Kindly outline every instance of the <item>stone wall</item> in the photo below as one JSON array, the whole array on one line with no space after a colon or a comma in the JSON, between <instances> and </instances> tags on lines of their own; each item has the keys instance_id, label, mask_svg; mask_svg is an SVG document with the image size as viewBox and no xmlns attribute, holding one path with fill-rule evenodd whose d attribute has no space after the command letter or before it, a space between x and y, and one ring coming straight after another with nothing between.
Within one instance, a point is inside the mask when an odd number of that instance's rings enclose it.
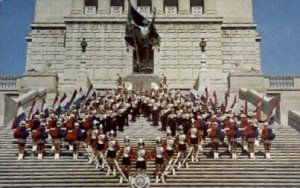
<instances>
[{"instance_id":1,"label":"stone wall","mask_svg":"<svg viewBox=\"0 0 300 188\"><path fill-rule=\"evenodd\" d=\"M297 130L300 131L300 111L289 111L288 114L288 125L292 126L293 127Z\"/></svg>"}]
</instances>

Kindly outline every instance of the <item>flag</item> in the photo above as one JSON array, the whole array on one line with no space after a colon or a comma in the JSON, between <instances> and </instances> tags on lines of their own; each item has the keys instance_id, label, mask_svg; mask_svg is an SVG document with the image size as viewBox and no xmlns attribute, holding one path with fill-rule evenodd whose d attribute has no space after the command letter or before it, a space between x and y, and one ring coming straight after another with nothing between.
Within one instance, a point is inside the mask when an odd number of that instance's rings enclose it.
<instances>
[{"instance_id":1,"label":"flag","mask_svg":"<svg viewBox=\"0 0 300 188\"><path fill-rule=\"evenodd\" d=\"M272 106L268 117L268 121L269 125L273 125L275 121L276 115L276 108L277 104L276 101L274 101Z\"/></svg>"},{"instance_id":2,"label":"flag","mask_svg":"<svg viewBox=\"0 0 300 188\"><path fill-rule=\"evenodd\" d=\"M228 94L227 91L224 95L224 98L221 105L221 109L222 113L226 113L225 112L227 108L228 102Z\"/></svg>"},{"instance_id":3,"label":"flag","mask_svg":"<svg viewBox=\"0 0 300 188\"><path fill-rule=\"evenodd\" d=\"M12 129L14 129L18 128L21 121L25 120L26 116L25 112L20 102L18 104L17 110L14 121L12 127Z\"/></svg>"},{"instance_id":4,"label":"flag","mask_svg":"<svg viewBox=\"0 0 300 188\"><path fill-rule=\"evenodd\" d=\"M61 113L61 107L60 102L57 94L54 100L53 105L54 114L58 116L59 117Z\"/></svg>"},{"instance_id":5,"label":"flag","mask_svg":"<svg viewBox=\"0 0 300 188\"><path fill-rule=\"evenodd\" d=\"M200 80L199 82L199 77L198 75L195 83L193 87L193 90L198 91L199 89L199 84Z\"/></svg>"},{"instance_id":6,"label":"flag","mask_svg":"<svg viewBox=\"0 0 300 188\"><path fill-rule=\"evenodd\" d=\"M205 103L207 103L209 96L207 87L205 87L205 92L204 90L205 96Z\"/></svg>"},{"instance_id":7,"label":"flag","mask_svg":"<svg viewBox=\"0 0 300 188\"><path fill-rule=\"evenodd\" d=\"M82 87L80 87L79 92L78 91L74 100L74 105L75 103L77 109L78 107L79 109L81 101L83 100L85 96L84 96L83 92Z\"/></svg>"},{"instance_id":8,"label":"flag","mask_svg":"<svg viewBox=\"0 0 300 188\"><path fill-rule=\"evenodd\" d=\"M213 93L213 100L214 98L213 103L213 109L216 110L217 106L217 98L215 90Z\"/></svg>"},{"instance_id":9,"label":"flag","mask_svg":"<svg viewBox=\"0 0 300 188\"><path fill-rule=\"evenodd\" d=\"M140 91L143 91L144 89L144 84L143 80L141 80L140 85Z\"/></svg>"},{"instance_id":10,"label":"flag","mask_svg":"<svg viewBox=\"0 0 300 188\"><path fill-rule=\"evenodd\" d=\"M145 44L145 36L144 38L145 32L148 36L146 41L152 46L154 46L159 45L160 41L160 38L154 25L154 16L151 22L144 17L137 11L133 8L130 2L128 4L128 12L126 26L126 33L125 40L127 44L127 45L131 46L137 50L143 48Z\"/></svg>"},{"instance_id":11,"label":"flag","mask_svg":"<svg viewBox=\"0 0 300 188\"><path fill-rule=\"evenodd\" d=\"M237 100L237 96L235 94L234 99L232 105L231 104L230 108L233 109L235 105Z\"/></svg>"},{"instance_id":12,"label":"flag","mask_svg":"<svg viewBox=\"0 0 300 188\"><path fill-rule=\"evenodd\" d=\"M244 107L243 111L243 115L244 113L247 117L248 113L248 101L246 98Z\"/></svg>"},{"instance_id":13,"label":"flag","mask_svg":"<svg viewBox=\"0 0 300 188\"><path fill-rule=\"evenodd\" d=\"M33 119L34 115L38 114L39 110L38 112L38 105L37 107L36 99L34 99L32 103L32 105L29 112L28 117L29 120Z\"/></svg>"},{"instance_id":14,"label":"flag","mask_svg":"<svg viewBox=\"0 0 300 188\"><path fill-rule=\"evenodd\" d=\"M41 110L42 113L44 111L44 107L46 102L45 97L42 99Z\"/></svg>"},{"instance_id":15,"label":"flag","mask_svg":"<svg viewBox=\"0 0 300 188\"><path fill-rule=\"evenodd\" d=\"M73 103L77 95L77 89L75 89L70 100L70 104L74 104Z\"/></svg>"},{"instance_id":16,"label":"flag","mask_svg":"<svg viewBox=\"0 0 300 188\"><path fill-rule=\"evenodd\" d=\"M93 84L91 84L88 91L86 95L86 98L87 100L92 97L95 97L96 93L95 89L93 88Z\"/></svg>"},{"instance_id":17,"label":"flag","mask_svg":"<svg viewBox=\"0 0 300 188\"><path fill-rule=\"evenodd\" d=\"M261 119L262 105L262 100L260 100L258 104L257 103L255 113L255 117L260 123Z\"/></svg>"},{"instance_id":18,"label":"flag","mask_svg":"<svg viewBox=\"0 0 300 188\"><path fill-rule=\"evenodd\" d=\"M69 105L69 100L65 92L64 95L61 97L60 102L61 108L67 109Z\"/></svg>"}]
</instances>

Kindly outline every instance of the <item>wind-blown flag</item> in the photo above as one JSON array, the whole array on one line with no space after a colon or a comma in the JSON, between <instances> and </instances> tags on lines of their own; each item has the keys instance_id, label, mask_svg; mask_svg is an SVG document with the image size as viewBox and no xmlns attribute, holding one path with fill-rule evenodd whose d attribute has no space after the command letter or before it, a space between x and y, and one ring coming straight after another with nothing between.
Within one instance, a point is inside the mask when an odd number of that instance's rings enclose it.
<instances>
[{"instance_id":1,"label":"wind-blown flag","mask_svg":"<svg viewBox=\"0 0 300 188\"><path fill-rule=\"evenodd\" d=\"M70 104L74 104L73 103L77 95L77 89L75 89L70 100Z\"/></svg>"},{"instance_id":2,"label":"wind-blown flag","mask_svg":"<svg viewBox=\"0 0 300 188\"><path fill-rule=\"evenodd\" d=\"M144 48L145 45L149 45L154 46L159 45L160 41L160 38L158 34L154 25L154 21L155 17L154 16L151 22L144 17L137 11L133 8L130 2L128 4L128 13L126 25L126 33L125 40L127 44L131 46L137 50L143 48ZM145 44L146 41L149 44Z\"/></svg>"},{"instance_id":3,"label":"wind-blown flag","mask_svg":"<svg viewBox=\"0 0 300 188\"><path fill-rule=\"evenodd\" d=\"M26 116L25 112L20 102L19 101L17 109L17 113L16 113L14 121L12 127L12 129L14 129L18 128L21 121L25 120Z\"/></svg>"},{"instance_id":4,"label":"wind-blown flag","mask_svg":"<svg viewBox=\"0 0 300 188\"><path fill-rule=\"evenodd\" d=\"M228 93L225 93L224 96L224 98L221 105L221 109L222 113L225 113L228 103Z\"/></svg>"},{"instance_id":5,"label":"wind-blown flag","mask_svg":"<svg viewBox=\"0 0 300 188\"><path fill-rule=\"evenodd\" d=\"M78 91L74 100L74 103L77 109L78 107L79 109L81 101L83 100L85 96L84 95L82 88L80 86L79 93Z\"/></svg>"},{"instance_id":6,"label":"wind-blown flag","mask_svg":"<svg viewBox=\"0 0 300 188\"><path fill-rule=\"evenodd\" d=\"M192 102L193 101L195 101L198 96L199 84L199 76L198 76L194 85L190 92Z\"/></svg>"},{"instance_id":7,"label":"wind-blown flag","mask_svg":"<svg viewBox=\"0 0 300 188\"><path fill-rule=\"evenodd\" d=\"M247 117L248 113L248 101L246 98L244 107L243 111L243 115L244 113Z\"/></svg>"},{"instance_id":8,"label":"wind-blown flag","mask_svg":"<svg viewBox=\"0 0 300 188\"><path fill-rule=\"evenodd\" d=\"M206 86L205 89L204 93L205 97L205 102L207 103L209 96L208 92L208 88Z\"/></svg>"},{"instance_id":9,"label":"wind-blown flag","mask_svg":"<svg viewBox=\"0 0 300 188\"><path fill-rule=\"evenodd\" d=\"M53 105L54 114L58 116L59 117L61 113L61 107L60 102L57 94L54 100Z\"/></svg>"},{"instance_id":10,"label":"wind-blown flag","mask_svg":"<svg viewBox=\"0 0 300 188\"><path fill-rule=\"evenodd\" d=\"M260 121L261 123L261 119L262 107L262 100L260 100L258 104L257 103L255 113L255 117L259 123Z\"/></svg>"},{"instance_id":11,"label":"wind-blown flag","mask_svg":"<svg viewBox=\"0 0 300 188\"><path fill-rule=\"evenodd\" d=\"M217 105L217 96L215 90L213 93L213 107L216 111Z\"/></svg>"},{"instance_id":12,"label":"wind-blown flag","mask_svg":"<svg viewBox=\"0 0 300 188\"><path fill-rule=\"evenodd\" d=\"M64 95L61 97L60 102L61 108L67 109L68 105L69 105L69 101L67 96L65 92Z\"/></svg>"},{"instance_id":13,"label":"wind-blown flag","mask_svg":"<svg viewBox=\"0 0 300 188\"><path fill-rule=\"evenodd\" d=\"M276 108L277 104L276 101L274 101L268 117L268 121L269 125L273 125L275 121L276 115Z\"/></svg>"},{"instance_id":14,"label":"wind-blown flag","mask_svg":"<svg viewBox=\"0 0 300 188\"><path fill-rule=\"evenodd\" d=\"M91 97L95 97L96 96L96 92L94 88L93 89L93 84L91 84L88 91L86 95L86 98L87 100L91 98Z\"/></svg>"},{"instance_id":15,"label":"wind-blown flag","mask_svg":"<svg viewBox=\"0 0 300 188\"><path fill-rule=\"evenodd\" d=\"M235 95L234 98L233 102L230 107L232 109L233 109L237 101L237 95Z\"/></svg>"},{"instance_id":16,"label":"wind-blown flag","mask_svg":"<svg viewBox=\"0 0 300 188\"><path fill-rule=\"evenodd\" d=\"M38 107L36 101L36 99L34 99L32 103L32 105L29 112L28 117L29 120L33 119L34 115L38 114L39 112Z\"/></svg>"}]
</instances>

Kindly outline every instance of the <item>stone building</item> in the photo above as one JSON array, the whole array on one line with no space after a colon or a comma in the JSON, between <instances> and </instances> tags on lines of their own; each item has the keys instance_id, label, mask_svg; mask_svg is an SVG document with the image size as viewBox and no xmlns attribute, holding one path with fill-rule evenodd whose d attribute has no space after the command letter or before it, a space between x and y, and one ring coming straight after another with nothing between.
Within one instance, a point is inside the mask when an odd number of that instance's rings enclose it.
<instances>
[{"instance_id":1,"label":"stone building","mask_svg":"<svg viewBox=\"0 0 300 188\"><path fill-rule=\"evenodd\" d=\"M156 6L156 26L161 38L161 44L159 48L153 49L154 76L160 76L164 74L167 78L169 87L173 88L190 89L201 72L201 66L206 72L207 84L212 90L221 91L227 91L230 86L229 75L242 74L250 72L258 76L262 75L260 60L260 38L256 31L256 25L253 18L252 0L131 0L132 5L142 14L148 18L152 18L152 10ZM27 37L28 46L26 70L32 69L41 70L50 67L51 71L57 73L59 79L58 87L60 91L70 91L85 84L89 79L96 89L114 88L118 72L124 77L134 75L133 68L134 57L133 49L127 47L124 40L125 32L125 25L128 9L128 0L36 0L35 15L32 25L32 31ZM86 53L82 55L80 43L84 37L88 44ZM207 43L206 49L203 54L199 45L202 39Z\"/></svg>"}]
</instances>

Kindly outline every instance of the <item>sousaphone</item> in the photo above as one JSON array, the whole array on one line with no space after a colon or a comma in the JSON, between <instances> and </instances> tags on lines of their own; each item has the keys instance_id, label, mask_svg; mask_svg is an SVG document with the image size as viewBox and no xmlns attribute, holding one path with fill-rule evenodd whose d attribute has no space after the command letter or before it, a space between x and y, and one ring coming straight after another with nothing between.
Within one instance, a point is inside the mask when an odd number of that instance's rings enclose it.
<instances>
[{"instance_id":1,"label":"sousaphone","mask_svg":"<svg viewBox=\"0 0 300 188\"><path fill-rule=\"evenodd\" d=\"M156 83L155 82L151 82L151 88L155 90L158 90L159 89L159 85Z\"/></svg>"},{"instance_id":2,"label":"sousaphone","mask_svg":"<svg viewBox=\"0 0 300 188\"><path fill-rule=\"evenodd\" d=\"M125 81L124 86L126 89L127 90L129 91L133 89L133 86L131 82L126 82Z\"/></svg>"}]
</instances>

